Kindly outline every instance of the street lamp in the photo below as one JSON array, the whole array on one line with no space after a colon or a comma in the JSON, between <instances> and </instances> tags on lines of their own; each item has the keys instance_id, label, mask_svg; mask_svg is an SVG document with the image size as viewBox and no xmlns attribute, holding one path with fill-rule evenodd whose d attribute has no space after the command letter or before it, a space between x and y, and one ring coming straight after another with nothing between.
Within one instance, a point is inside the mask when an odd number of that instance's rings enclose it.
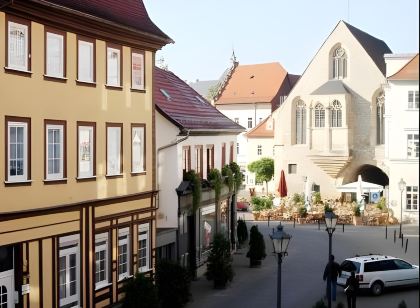
<instances>
[{"instance_id":1,"label":"street lamp","mask_svg":"<svg viewBox=\"0 0 420 308\"><path fill-rule=\"evenodd\" d=\"M283 256L287 256L287 250L291 237L290 235L283 231L283 227L280 223L277 227L276 231L273 230L273 234L270 237L273 243L274 251L277 254L278 258L278 269L277 294L277 308L281 308L281 265Z\"/></svg>"},{"instance_id":2,"label":"street lamp","mask_svg":"<svg viewBox=\"0 0 420 308\"><path fill-rule=\"evenodd\" d=\"M402 177L398 184L401 192L400 207L400 225L399 238L403 237L402 236L402 209L403 211L402 202L403 192L406 188L406 182L405 182Z\"/></svg>"},{"instance_id":3,"label":"street lamp","mask_svg":"<svg viewBox=\"0 0 420 308\"><path fill-rule=\"evenodd\" d=\"M335 230L336 225L337 221L337 217L334 213L329 211L325 213L325 216L326 230L328 234L329 238L329 253L328 262L330 262L332 253L332 235ZM331 308L331 271L332 269L330 268L327 282L328 308ZM331 267L331 264L327 265Z\"/></svg>"}]
</instances>

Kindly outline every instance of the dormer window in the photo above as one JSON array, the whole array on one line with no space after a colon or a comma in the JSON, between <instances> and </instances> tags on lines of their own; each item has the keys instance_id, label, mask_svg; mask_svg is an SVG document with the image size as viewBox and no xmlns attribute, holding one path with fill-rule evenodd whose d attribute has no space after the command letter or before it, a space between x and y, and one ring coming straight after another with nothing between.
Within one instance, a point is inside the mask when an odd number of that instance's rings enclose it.
<instances>
[{"instance_id":1,"label":"dormer window","mask_svg":"<svg viewBox=\"0 0 420 308\"><path fill-rule=\"evenodd\" d=\"M347 55L345 49L344 50L341 46L337 48L336 48L333 53L333 60L332 58L333 64L333 79L343 79L347 77Z\"/></svg>"}]
</instances>

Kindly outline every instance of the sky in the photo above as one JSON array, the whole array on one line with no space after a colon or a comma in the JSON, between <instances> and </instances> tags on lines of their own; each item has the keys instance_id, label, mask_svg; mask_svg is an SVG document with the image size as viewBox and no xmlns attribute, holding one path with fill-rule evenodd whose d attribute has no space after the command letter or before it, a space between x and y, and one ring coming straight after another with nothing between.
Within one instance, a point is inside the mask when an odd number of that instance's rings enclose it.
<instances>
[{"instance_id":1,"label":"sky","mask_svg":"<svg viewBox=\"0 0 420 308\"><path fill-rule=\"evenodd\" d=\"M182 79L191 82L198 80L217 80L231 64L230 60L233 49L240 65L274 62L280 62L287 71L293 74L302 74L312 58L339 21L343 20L360 29L384 41L394 53L415 53L419 51L419 0L240 0L143 0L150 17L155 24L176 42L165 46L156 54L156 60L163 58L168 68Z\"/></svg>"}]
</instances>

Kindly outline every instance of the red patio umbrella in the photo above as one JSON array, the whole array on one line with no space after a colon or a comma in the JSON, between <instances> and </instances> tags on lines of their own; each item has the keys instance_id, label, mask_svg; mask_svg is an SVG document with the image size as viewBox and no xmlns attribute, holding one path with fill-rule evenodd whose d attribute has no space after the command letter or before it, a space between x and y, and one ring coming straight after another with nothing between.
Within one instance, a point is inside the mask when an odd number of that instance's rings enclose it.
<instances>
[{"instance_id":1,"label":"red patio umbrella","mask_svg":"<svg viewBox=\"0 0 420 308\"><path fill-rule=\"evenodd\" d=\"M287 195L287 188L286 181L285 177L284 170L281 170L281 174L279 184L278 191L280 195L280 197L286 197Z\"/></svg>"}]
</instances>

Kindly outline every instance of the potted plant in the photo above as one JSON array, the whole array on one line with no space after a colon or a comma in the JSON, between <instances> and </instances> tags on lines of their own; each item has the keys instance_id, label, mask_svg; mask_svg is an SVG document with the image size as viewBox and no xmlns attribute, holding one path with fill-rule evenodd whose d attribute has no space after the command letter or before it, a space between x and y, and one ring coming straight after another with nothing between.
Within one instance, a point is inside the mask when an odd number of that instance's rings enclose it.
<instances>
[{"instance_id":1,"label":"potted plant","mask_svg":"<svg viewBox=\"0 0 420 308\"><path fill-rule=\"evenodd\" d=\"M307 215L307 210L305 206L300 206L298 209L298 215L299 215L298 219L298 223L303 224L305 221L305 219Z\"/></svg>"},{"instance_id":2,"label":"potted plant","mask_svg":"<svg viewBox=\"0 0 420 308\"><path fill-rule=\"evenodd\" d=\"M255 225L251 227L250 231L249 252L248 250L246 257L250 258L250 267L257 267L261 266L261 261L266 257L265 248L265 244L263 236L259 231L257 226Z\"/></svg>"},{"instance_id":3,"label":"potted plant","mask_svg":"<svg viewBox=\"0 0 420 308\"><path fill-rule=\"evenodd\" d=\"M247 241L248 237L248 232L246 224L244 220L240 219L238 221L237 230L237 234L239 246L241 246Z\"/></svg>"},{"instance_id":4,"label":"potted plant","mask_svg":"<svg viewBox=\"0 0 420 308\"><path fill-rule=\"evenodd\" d=\"M154 308L159 308L159 299L156 286L154 284L152 278L144 276L144 273L137 273L133 279L129 280L125 286L125 297L121 308L147 307Z\"/></svg>"},{"instance_id":5,"label":"potted plant","mask_svg":"<svg viewBox=\"0 0 420 308\"><path fill-rule=\"evenodd\" d=\"M358 205L354 205L353 210L353 224L356 225L362 225L362 220L360 208Z\"/></svg>"},{"instance_id":6,"label":"potted plant","mask_svg":"<svg viewBox=\"0 0 420 308\"><path fill-rule=\"evenodd\" d=\"M225 238L223 234L217 233L219 234L215 234L213 242L211 248L210 254L207 260L207 270L205 274L208 280L213 280L215 290L216 289L221 289L225 288L228 282L232 281L234 274L232 264L232 257L230 251L230 242Z\"/></svg>"}]
</instances>

